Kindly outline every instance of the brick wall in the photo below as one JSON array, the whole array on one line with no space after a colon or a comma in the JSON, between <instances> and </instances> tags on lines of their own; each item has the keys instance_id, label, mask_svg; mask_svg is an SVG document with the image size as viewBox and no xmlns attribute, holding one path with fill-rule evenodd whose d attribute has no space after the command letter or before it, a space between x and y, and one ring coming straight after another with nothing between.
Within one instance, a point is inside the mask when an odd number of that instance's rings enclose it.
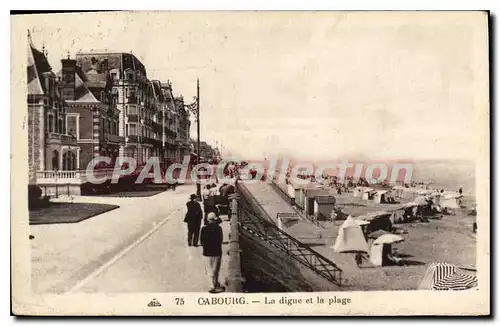
<instances>
[{"instance_id":1,"label":"brick wall","mask_svg":"<svg viewBox=\"0 0 500 326\"><path fill-rule=\"evenodd\" d=\"M80 153L80 169L82 169L82 170L86 169L88 164L93 158L93 144L89 143L85 143L87 144L81 144L79 145L81 150Z\"/></svg>"},{"instance_id":2,"label":"brick wall","mask_svg":"<svg viewBox=\"0 0 500 326\"><path fill-rule=\"evenodd\" d=\"M80 134L80 139L93 139L93 116L92 112L90 108L81 108L83 109L78 109L80 114L79 128Z\"/></svg>"}]
</instances>

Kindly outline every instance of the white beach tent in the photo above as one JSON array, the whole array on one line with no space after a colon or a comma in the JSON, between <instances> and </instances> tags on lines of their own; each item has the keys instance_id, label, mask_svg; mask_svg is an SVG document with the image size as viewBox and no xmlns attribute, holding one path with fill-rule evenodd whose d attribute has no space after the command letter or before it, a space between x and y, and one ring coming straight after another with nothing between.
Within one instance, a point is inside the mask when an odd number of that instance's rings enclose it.
<instances>
[{"instance_id":1,"label":"white beach tent","mask_svg":"<svg viewBox=\"0 0 500 326\"><path fill-rule=\"evenodd\" d=\"M362 197L364 191L366 187L361 187L357 186L359 187L355 187L353 191L353 196L356 197Z\"/></svg>"},{"instance_id":2,"label":"white beach tent","mask_svg":"<svg viewBox=\"0 0 500 326\"><path fill-rule=\"evenodd\" d=\"M376 192L373 188L365 188L362 195L362 199L365 200L370 200Z\"/></svg>"},{"instance_id":3,"label":"white beach tent","mask_svg":"<svg viewBox=\"0 0 500 326\"><path fill-rule=\"evenodd\" d=\"M377 191L373 198L374 202L377 203L383 203L387 202L391 194L389 191L384 190L381 190Z\"/></svg>"},{"instance_id":4,"label":"white beach tent","mask_svg":"<svg viewBox=\"0 0 500 326\"><path fill-rule=\"evenodd\" d=\"M362 252L367 253L369 248L361 227L359 223L354 219L350 215L340 227L335 243L333 248L335 252Z\"/></svg>"},{"instance_id":5,"label":"white beach tent","mask_svg":"<svg viewBox=\"0 0 500 326\"><path fill-rule=\"evenodd\" d=\"M404 238L398 235L387 233L383 234L374 241L370 249L370 262L375 266L384 266L386 263L386 257L392 253L392 244L404 241Z\"/></svg>"}]
</instances>

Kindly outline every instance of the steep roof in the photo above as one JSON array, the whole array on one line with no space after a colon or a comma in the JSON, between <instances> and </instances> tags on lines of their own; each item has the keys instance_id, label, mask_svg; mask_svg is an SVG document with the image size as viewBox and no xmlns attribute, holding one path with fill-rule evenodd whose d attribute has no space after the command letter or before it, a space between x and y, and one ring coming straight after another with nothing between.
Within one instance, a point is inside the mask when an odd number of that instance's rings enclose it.
<instances>
[{"instance_id":1,"label":"steep roof","mask_svg":"<svg viewBox=\"0 0 500 326\"><path fill-rule=\"evenodd\" d=\"M157 80L152 80L154 81L151 81L153 89L154 95L156 97L162 102L164 101L164 95L162 91L162 89L161 82Z\"/></svg>"},{"instance_id":2,"label":"steep roof","mask_svg":"<svg viewBox=\"0 0 500 326\"><path fill-rule=\"evenodd\" d=\"M47 59L44 54L36 49L30 39L28 46L27 78L28 95L45 95L43 83L40 80L40 75L46 72L50 72L52 69Z\"/></svg>"},{"instance_id":3,"label":"steep roof","mask_svg":"<svg viewBox=\"0 0 500 326\"><path fill-rule=\"evenodd\" d=\"M66 100L66 102L71 103L79 102L90 103L100 103L100 102L92 93L84 80L86 78L85 77L82 73L82 77L78 72L75 72L75 99L73 100ZM57 73L58 77L62 75L62 70Z\"/></svg>"}]
</instances>

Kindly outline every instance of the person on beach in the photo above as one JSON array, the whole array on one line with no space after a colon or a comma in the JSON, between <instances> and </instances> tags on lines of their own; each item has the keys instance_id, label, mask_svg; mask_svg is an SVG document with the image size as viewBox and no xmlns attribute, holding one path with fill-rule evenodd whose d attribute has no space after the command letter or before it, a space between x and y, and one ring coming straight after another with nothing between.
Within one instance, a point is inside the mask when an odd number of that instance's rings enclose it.
<instances>
[{"instance_id":1,"label":"person on beach","mask_svg":"<svg viewBox=\"0 0 500 326\"><path fill-rule=\"evenodd\" d=\"M355 254L355 262L358 268L360 268L362 264L362 254L358 252L358 253Z\"/></svg>"},{"instance_id":2,"label":"person on beach","mask_svg":"<svg viewBox=\"0 0 500 326\"><path fill-rule=\"evenodd\" d=\"M200 204L196 200L196 195L191 193L190 197L190 201L186 203L187 208L187 212L183 221L187 223L188 231L188 237L187 241L189 246L193 246L197 247L198 245L199 235L201 223L203 216L202 210Z\"/></svg>"},{"instance_id":3,"label":"person on beach","mask_svg":"<svg viewBox=\"0 0 500 326\"><path fill-rule=\"evenodd\" d=\"M223 232L218 222L218 218L214 212L209 213L207 218L208 224L201 229L201 236L200 240L203 247L203 254L205 261L206 272L210 279L212 287L208 292L212 293L224 292L225 288L221 286L218 280L221 264L222 252Z\"/></svg>"}]
</instances>

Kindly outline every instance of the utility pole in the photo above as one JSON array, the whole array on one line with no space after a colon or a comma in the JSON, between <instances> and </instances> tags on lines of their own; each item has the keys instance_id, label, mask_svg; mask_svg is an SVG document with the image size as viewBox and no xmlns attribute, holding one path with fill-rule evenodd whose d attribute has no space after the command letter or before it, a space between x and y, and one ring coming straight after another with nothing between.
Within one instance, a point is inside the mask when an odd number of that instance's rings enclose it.
<instances>
[{"instance_id":1,"label":"utility pole","mask_svg":"<svg viewBox=\"0 0 500 326\"><path fill-rule=\"evenodd\" d=\"M200 162L200 91L199 78L197 78L197 94L196 101L197 113L196 117L197 121L197 150L196 148L197 154L197 166ZM196 195L198 200L201 201L201 186L199 178L197 178L197 183L196 188L197 186Z\"/></svg>"}]
</instances>

